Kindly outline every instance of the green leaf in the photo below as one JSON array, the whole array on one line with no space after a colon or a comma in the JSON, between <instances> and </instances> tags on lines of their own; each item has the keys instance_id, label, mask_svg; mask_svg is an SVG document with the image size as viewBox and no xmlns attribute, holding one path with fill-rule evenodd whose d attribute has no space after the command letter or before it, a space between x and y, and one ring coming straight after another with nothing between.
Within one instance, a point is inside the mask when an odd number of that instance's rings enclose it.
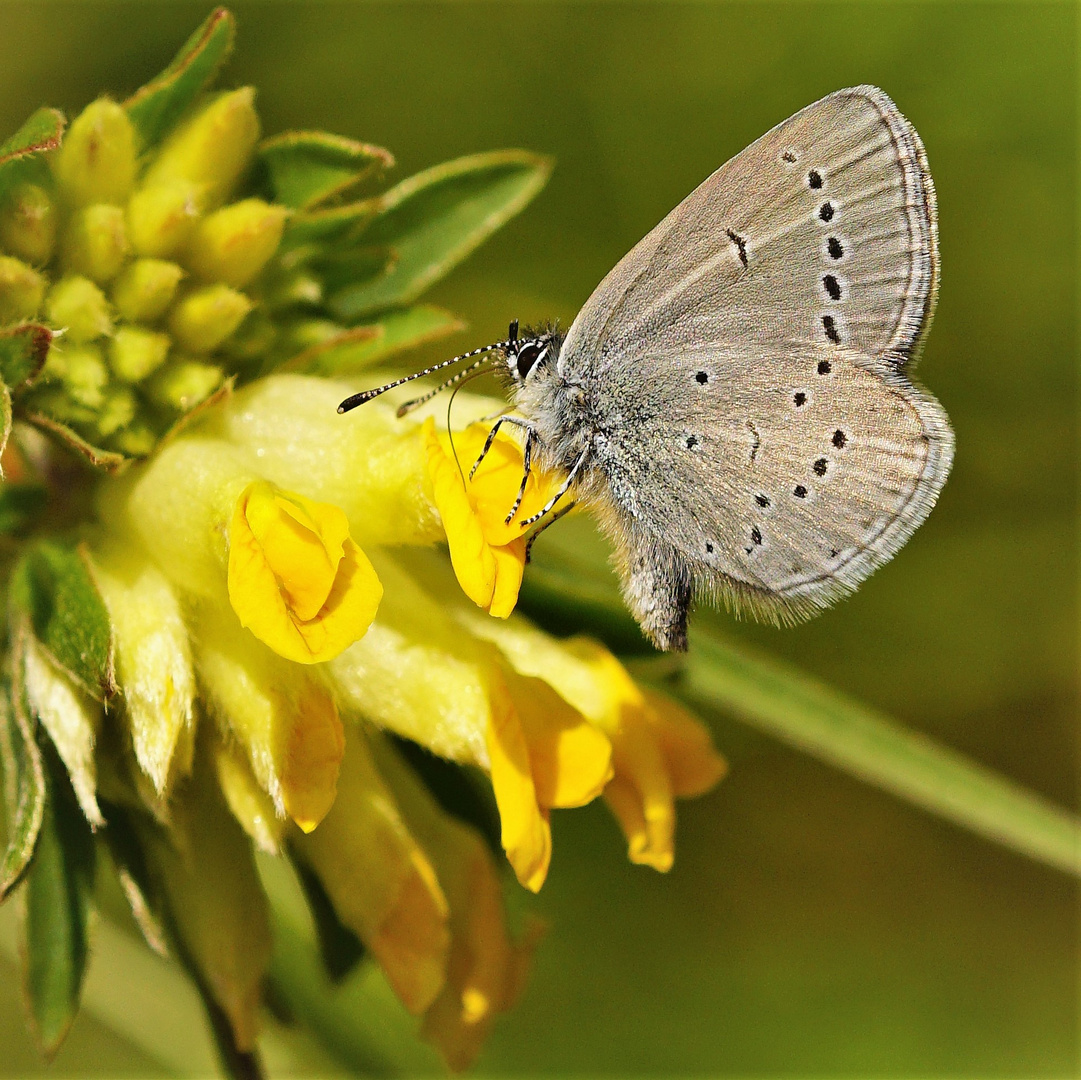
<instances>
[{"instance_id":1,"label":"green leaf","mask_svg":"<svg viewBox=\"0 0 1081 1080\"><path fill-rule=\"evenodd\" d=\"M284 366L289 370L304 370L326 377L354 371L380 362L395 353L433 341L462 330L465 325L448 311L431 305L418 305L410 308L390 312L376 323L369 326L363 325L315 349L306 350ZM350 332L369 331L365 336L349 338Z\"/></svg>"},{"instance_id":2,"label":"green leaf","mask_svg":"<svg viewBox=\"0 0 1081 1080\"><path fill-rule=\"evenodd\" d=\"M48 174L39 158L42 153L57 149L60 145L66 122L62 113L52 108L41 108L34 113L13 136L0 145L0 198L14 184L27 179L47 180Z\"/></svg>"},{"instance_id":3,"label":"green leaf","mask_svg":"<svg viewBox=\"0 0 1081 1080\"><path fill-rule=\"evenodd\" d=\"M133 94L123 105L140 135L144 148L153 146L162 140L200 92L212 82L222 64L232 50L235 34L235 18L226 8L217 8L192 35L180 50L170 65L159 75Z\"/></svg>"},{"instance_id":4,"label":"green leaf","mask_svg":"<svg viewBox=\"0 0 1081 1080\"><path fill-rule=\"evenodd\" d=\"M162 922L162 900L159 888L150 871L147 858L132 818L136 812L101 798L100 803L107 825L102 832L120 884L134 919L150 948L163 957L169 954Z\"/></svg>"},{"instance_id":5,"label":"green leaf","mask_svg":"<svg viewBox=\"0 0 1081 1080\"><path fill-rule=\"evenodd\" d=\"M368 247L364 246L344 251L333 251L310 260L308 267L322 282L323 292L327 294L334 293L345 287L371 283L372 279L389 275L397 264L399 255L394 249L387 247Z\"/></svg>"},{"instance_id":6,"label":"green leaf","mask_svg":"<svg viewBox=\"0 0 1081 1080\"><path fill-rule=\"evenodd\" d=\"M0 486L0 535L10 535L22 533L32 526L45 508L48 501L48 492L44 486L36 483L5 483Z\"/></svg>"},{"instance_id":7,"label":"green leaf","mask_svg":"<svg viewBox=\"0 0 1081 1080\"><path fill-rule=\"evenodd\" d=\"M1081 878L1081 819L923 734L911 730L788 666L727 643L715 634L697 633L679 683L679 694L694 705L719 709L865 781L1025 855Z\"/></svg>"},{"instance_id":8,"label":"green leaf","mask_svg":"<svg viewBox=\"0 0 1081 1080\"><path fill-rule=\"evenodd\" d=\"M282 133L264 141L259 148L258 154L267 171L271 190L276 201L295 209L308 209L330 198L339 196L374 171L391 167L394 163L393 156L385 149L321 131L292 131Z\"/></svg>"},{"instance_id":9,"label":"green leaf","mask_svg":"<svg viewBox=\"0 0 1081 1080\"><path fill-rule=\"evenodd\" d=\"M424 171L397 185L378 200L380 210L358 238L364 247L390 247L398 253L398 261L388 274L370 282L344 287L328 299L331 311L352 322L371 312L410 302L467 256L530 201L546 183L551 170L551 160L525 151L507 150L461 158Z\"/></svg>"},{"instance_id":10,"label":"green leaf","mask_svg":"<svg viewBox=\"0 0 1081 1080\"><path fill-rule=\"evenodd\" d=\"M25 984L32 1024L43 1051L49 1058L57 1051L77 1011L88 955L88 931L95 866L95 852L91 830L77 805L64 769L50 745L42 744L47 792L45 810L34 857L26 876L25 895Z\"/></svg>"},{"instance_id":11,"label":"green leaf","mask_svg":"<svg viewBox=\"0 0 1081 1080\"><path fill-rule=\"evenodd\" d=\"M116 692L112 632L108 614L87 566L85 552L53 541L42 541L25 553L12 574L9 596L13 614L12 623L18 627L22 618L28 618L33 632L55 661L92 696L100 700Z\"/></svg>"},{"instance_id":12,"label":"green leaf","mask_svg":"<svg viewBox=\"0 0 1081 1080\"><path fill-rule=\"evenodd\" d=\"M29 631L25 628L15 636L12 683L0 699L0 761L3 767L4 795L9 842L0 862L0 902L22 878L33 854L41 826L46 796L42 760L36 737L36 726L26 698L22 674L21 642Z\"/></svg>"},{"instance_id":13,"label":"green leaf","mask_svg":"<svg viewBox=\"0 0 1081 1080\"><path fill-rule=\"evenodd\" d=\"M94 468L107 473L117 473L128 467L134 459L118 452L95 446L68 425L41 412L32 412L25 415L25 419L34 426L50 435L62 445L82 457Z\"/></svg>"},{"instance_id":14,"label":"green leaf","mask_svg":"<svg viewBox=\"0 0 1081 1080\"><path fill-rule=\"evenodd\" d=\"M47 327L37 324L24 324L0 330L0 378L11 390L17 390L37 377L47 357L54 334Z\"/></svg>"},{"instance_id":15,"label":"green leaf","mask_svg":"<svg viewBox=\"0 0 1081 1080\"><path fill-rule=\"evenodd\" d=\"M317 251L322 247L330 244L343 245L353 240L378 213L380 204L378 199L367 199L339 206L298 212L287 220L279 252L288 252L311 245Z\"/></svg>"}]
</instances>

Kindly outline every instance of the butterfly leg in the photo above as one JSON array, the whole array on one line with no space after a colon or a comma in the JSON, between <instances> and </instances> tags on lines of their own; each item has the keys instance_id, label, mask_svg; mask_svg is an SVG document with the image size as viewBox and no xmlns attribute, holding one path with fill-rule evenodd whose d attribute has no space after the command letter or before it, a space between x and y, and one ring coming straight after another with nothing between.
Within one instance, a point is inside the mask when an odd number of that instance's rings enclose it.
<instances>
[{"instance_id":1,"label":"butterfly leg","mask_svg":"<svg viewBox=\"0 0 1081 1080\"><path fill-rule=\"evenodd\" d=\"M658 648L665 651L685 651L687 647L687 619L693 592L693 582L690 568L676 549L652 536L636 536L631 532L628 546L620 560L624 599L645 635Z\"/></svg>"},{"instance_id":2,"label":"butterfly leg","mask_svg":"<svg viewBox=\"0 0 1081 1080\"><path fill-rule=\"evenodd\" d=\"M534 524L551 511L559 500L564 496L573 484L579 472L586 461L589 453L588 449L581 453L568 475L562 486L540 511L520 523L523 528Z\"/></svg>"},{"instance_id":3,"label":"butterfly leg","mask_svg":"<svg viewBox=\"0 0 1081 1080\"><path fill-rule=\"evenodd\" d=\"M468 477L470 481L490 450L500 427L505 422L525 429L527 433L532 434L532 425L527 421L511 416L498 416L490 431L480 454L471 469Z\"/></svg>"},{"instance_id":4,"label":"butterfly leg","mask_svg":"<svg viewBox=\"0 0 1081 1080\"><path fill-rule=\"evenodd\" d=\"M541 523L535 531L528 538L525 549L525 562L528 564L531 560L531 552L534 544L538 537L548 528L563 517L567 515L577 504L574 500L561 508Z\"/></svg>"},{"instance_id":5,"label":"butterfly leg","mask_svg":"<svg viewBox=\"0 0 1081 1080\"><path fill-rule=\"evenodd\" d=\"M509 524L519 509L523 500L530 473L532 458L533 447L536 437L534 430L530 427L527 432L523 456L523 474L520 486L512 508L505 519L505 523Z\"/></svg>"}]
</instances>

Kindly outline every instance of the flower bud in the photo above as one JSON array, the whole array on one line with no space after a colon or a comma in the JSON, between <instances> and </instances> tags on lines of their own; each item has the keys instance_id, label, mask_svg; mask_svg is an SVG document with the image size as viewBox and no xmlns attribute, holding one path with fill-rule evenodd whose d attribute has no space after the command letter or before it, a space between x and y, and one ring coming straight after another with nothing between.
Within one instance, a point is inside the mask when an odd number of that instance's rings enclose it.
<instances>
[{"instance_id":1,"label":"flower bud","mask_svg":"<svg viewBox=\"0 0 1081 1080\"><path fill-rule=\"evenodd\" d=\"M55 205L50 195L40 186L28 182L15 185L5 199L0 212L0 246L17 256L31 263L42 265L48 262L52 255L56 239L57 219Z\"/></svg>"},{"instance_id":2,"label":"flower bud","mask_svg":"<svg viewBox=\"0 0 1081 1080\"><path fill-rule=\"evenodd\" d=\"M200 209L205 210L218 207L229 197L251 160L259 135L259 122L254 107L254 89L247 87L219 95L169 137L148 171L146 185L150 186L164 181L185 180L200 187Z\"/></svg>"},{"instance_id":3,"label":"flower bud","mask_svg":"<svg viewBox=\"0 0 1081 1080\"><path fill-rule=\"evenodd\" d=\"M63 240L61 256L66 271L84 275L101 284L109 281L119 272L130 251L124 212L120 207L99 203L82 208L74 214L68 223Z\"/></svg>"},{"instance_id":4,"label":"flower bud","mask_svg":"<svg viewBox=\"0 0 1081 1080\"><path fill-rule=\"evenodd\" d=\"M223 368L214 365L191 359L174 361L160 371L146 388L150 397L158 403L183 412L190 409L210 396L222 383L224 376Z\"/></svg>"},{"instance_id":5,"label":"flower bud","mask_svg":"<svg viewBox=\"0 0 1081 1080\"><path fill-rule=\"evenodd\" d=\"M170 338L165 334L134 326L125 325L118 328L109 345L109 361L114 374L121 380L131 383L139 382L163 364L171 344Z\"/></svg>"},{"instance_id":6,"label":"flower bud","mask_svg":"<svg viewBox=\"0 0 1081 1080\"><path fill-rule=\"evenodd\" d=\"M159 441L159 437L153 430L143 423L135 422L117 433L111 442L115 449L132 457L146 457L153 451Z\"/></svg>"},{"instance_id":7,"label":"flower bud","mask_svg":"<svg viewBox=\"0 0 1081 1080\"><path fill-rule=\"evenodd\" d=\"M192 291L177 302L169 318L169 328L181 349L194 353L212 352L235 331L253 306L252 301L244 294L225 285L212 285Z\"/></svg>"},{"instance_id":8,"label":"flower bud","mask_svg":"<svg viewBox=\"0 0 1081 1080\"><path fill-rule=\"evenodd\" d=\"M46 285L46 279L32 268L19 260L8 256L0 256L0 325L16 322L34 317L41 307Z\"/></svg>"},{"instance_id":9,"label":"flower bud","mask_svg":"<svg viewBox=\"0 0 1081 1080\"><path fill-rule=\"evenodd\" d=\"M163 315L173 300L180 281L184 275L183 269L175 263L152 258L140 258L127 267L113 283L111 294L113 302L120 316L131 322L153 322Z\"/></svg>"},{"instance_id":10,"label":"flower bud","mask_svg":"<svg viewBox=\"0 0 1081 1080\"><path fill-rule=\"evenodd\" d=\"M86 277L73 275L63 278L52 287L47 297L46 308L49 320L53 326L64 330L66 338L75 344L82 344L111 334L113 325L108 303L102 291Z\"/></svg>"},{"instance_id":11,"label":"flower bud","mask_svg":"<svg viewBox=\"0 0 1081 1080\"><path fill-rule=\"evenodd\" d=\"M127 113L121 106L103 97L89 105L73 122L58 152L55 165L56 177L66 200L73 206L85 206L95 203L122 204L132 190L136 168L135 131Z\"/></svg>"},{"instance_id":12,"label":"flower bud","mask_svg":"<svg viewBox=\"0 0 1081 1080\"><path fill-rule=\"evenodd\" d=\"M99 409L104 399L103 391L108 382L108 371L100 348L92 343L63 349L62 353L54 347L52 351L59 352L63 368L62 380L66 389L74 401L91 409Z\"/></svg>"},{"instance_id":13,"label":"flower bud","mask_svg":"<svg viewBox=\"0 0 1081 1080\"><path fill-rule=\"evenodd\" d=\"M248 199L227 206L203 219L195 229L188 252L188 264L196 274L209 281L219 281L237 288L245 286L256 277L276 251L280 242L287 212L284 207L271 205L259 199Z\"/></svg>"},{"instance_id":14,"label":"flower bud","mask_svg":"<svg viewBox=\"0 0 1081 1080\"><path fill-rule=\"evenodd\" d=\"M108 437L114 434L120 429L127 426L134 418L137 408L137 402L133 392L128 386L109 386L104 392L102 404L98 413L96 424L99 433L103 436Z\"/></svg>"},{"instance_id":15,"label":"flower bud","mask_svg":"<svg viewBox=\"0 0 1081 1080\"><path fill-rule=\"evenodd\" d=\"M142 187L129 201L127 217L132 246L137 255L155 258L172 258L185 247L199 216L200 187L181 178Z\"/></svg>"}]
</instances>

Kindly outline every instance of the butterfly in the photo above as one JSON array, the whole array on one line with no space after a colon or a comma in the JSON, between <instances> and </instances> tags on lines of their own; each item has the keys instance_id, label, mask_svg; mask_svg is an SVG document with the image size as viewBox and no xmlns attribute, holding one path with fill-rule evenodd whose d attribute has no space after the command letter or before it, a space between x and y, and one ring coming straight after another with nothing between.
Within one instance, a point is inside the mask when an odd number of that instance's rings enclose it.
<instances>
[{"instance_id":1,"label":"butterfly","mask_svg":"<svg viewBox=\"0 0 1081 1080\"><path fill-rule=\"evenodd\" d=\"M661 650L686 649L688 612L696 599L725 602L734 611L782 624L803 620L848 594L901 547L931 511L951 467L955 441L946 412L911 376L934 312L939 275L936 199L924 148L915 130L884 92L870 85L835 91L779 124L710 175L620 261L590 296L565 334L551 328L520 334L514 322L507 339L452 359L409 378L479 355L501 357L512 384L517 416L500 417L524 429L525 482L535 460L563 470L567 480L546 507L523 525L554 517L569 492L592 508L610 539L626 602L648 638ZM339 412L370 399L405 379L346 399ZM443 385L453 385L485 362L483 357Z\"/></svg>"}]
</instances>

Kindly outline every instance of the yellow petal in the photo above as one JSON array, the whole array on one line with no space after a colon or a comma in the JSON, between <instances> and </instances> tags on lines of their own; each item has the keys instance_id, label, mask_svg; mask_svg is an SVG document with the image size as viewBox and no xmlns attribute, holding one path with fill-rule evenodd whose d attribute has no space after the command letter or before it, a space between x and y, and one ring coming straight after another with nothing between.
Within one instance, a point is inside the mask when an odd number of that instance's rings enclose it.
<instances>
[{"instance_id":1,"label":"yellow petal","mask_svg":"<svg viewBox=\"0 0 1081 1080\"><path fill-rule=\"evenodd\" d=\"M449 940L447 903L430 862L403 822L395 801L376 771L364 736L350 729L340 778L338 802L317 831L295 840L296 854L316 872L342 922L359 935L379 962L396 993L411 1012L421 1013L429 1006L444 985Z\"/></svg>"},{"instance_id":2,"label":"yellow petal","mask_svg":"<svg viewBox=\"0 0 1081 1080\"><path fill-rule=\"evenodd\" d=\"M279 855L285 822L278 818L269 795L260 787L246 758L234 744L214 738L212 754L219 786L232 814L259 849L270 854Z\"/></svg>"},{"instance_id":3,"label":"yellow petal","mask_svg":"<svg viewBox=\"0 0 1081 1080\"><path fill-rule=\"evenodd\" d=\"M435 433L434 422L430 417L424 427L424 436L428 457L428 469L435 500L446 534L453 568L463 591L478 606L488 610L495 594L497 569L495 557L467 495L458 464L444 452L442 445Z\"/></svg>"},{"instance_id":4,"label":"yellow petal","mask_svg":"<svg viewBox=\"0 0 1081 1080\"><path fill-rule=\"evenodd\" d=\"M488 613L493 617L504 619L510 616L516 605L524 574L526 540L520 537L503 546L490 548L495 564L495 583L492 596L487 608Z\"/></svg>"},{"instance_id":5,"label":"yellow petal","mask_svg":"<svg viewBox=\"0 0 1081 1080\"><path fill-rule=\"evenodd\" d=\"M507 671L504 676L515 706L528 748L531 771L538 804L542 807L573 807L585 805L599 795L612 776L612 746L606 735L590 723L541 679L526 677Z\"/></svg>"},{"instance_id":6,"label":"yellow petal","mask_svg":"<svg viewBox=\"0 0 1081 1080\"><path fill-rule=\"evenodd\" d=\"M654 690L644 689L645 697L651 708L654 732L666 764L673 792L677 797L686 798L702 795L718 783L727 773L727 763L713 746L711 735L705 725L672 699Z\"/></svg>"},{"instance_id":7,"label":"yellow petal","mask_svg":"<svg viewBox=\"0 0 1081 1080\"><path fill-rule=\"evenodd\" d=\"M278 490L265 482L256 482L245 489L237 500L229 530L228 590L231 603L243 625L280 655L300 663L315 663L329 660L364 635L374 618L383 590L369 560L350 539L344 514L337 508Z\"/></svg>"},{"instance_id":8,"label":"yellow petal","mask_svg":"<svg viewBox=\"0 0 1081 1080\"><path fill-rule=\"evenodd\" d=\"M492 783L501 821L501 842L519 882L534 892L539 891L546 877L551 857L551 834L548 811L539 806L528 746L517 711L508 692L504 690L493 695L487 742Z\"/></svg>"}]
</instances>

